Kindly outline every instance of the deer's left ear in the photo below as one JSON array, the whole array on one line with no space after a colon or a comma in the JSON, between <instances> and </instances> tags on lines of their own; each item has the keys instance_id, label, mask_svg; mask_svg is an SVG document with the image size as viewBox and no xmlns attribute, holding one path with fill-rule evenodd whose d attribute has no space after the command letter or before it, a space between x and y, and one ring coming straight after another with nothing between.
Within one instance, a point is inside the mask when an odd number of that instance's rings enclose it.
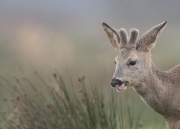
<instances>
[{"instance_id":1,"label":"deer's left ear","mask_svg":"<svg viewBox=\"0 0 180 129\"><path fill-rule=\"evenodd\" d=\"M161 31L164 29L167 23L167 21L163 21L165 22L159 24L155 26L149 30L144 34L143 35L137 42L137 49L139 49L143 50L148 51L155 46L156 40Z\"/></svg>"},{"instance_id":2,"label":"deer's left ear","mask_svg":"<svg viewBox=\"0 0 180 129\"><path fill-rule=\"evenodd\" d=\"M118 32L117 34L118 31L116 29L112 28L108 25L106 23L102 23L102 25L110 41L112 45L115 49L115 50L119 50L120 46L120 38Z\"/></svg>"}]
</instances>

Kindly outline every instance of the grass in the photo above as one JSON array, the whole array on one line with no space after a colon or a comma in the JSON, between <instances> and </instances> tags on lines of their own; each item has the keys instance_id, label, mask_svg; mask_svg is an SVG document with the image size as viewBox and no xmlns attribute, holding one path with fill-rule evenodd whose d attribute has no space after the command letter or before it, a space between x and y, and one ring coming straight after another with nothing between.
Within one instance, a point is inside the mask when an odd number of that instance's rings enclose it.
<instances>
[{"instance_id":1,"label":"grass","mask_svg":"<svg viewBox=\"0 0 180 129\"><path fill-rule=\"evenodd\" d=\"M25 77L21 80L16 78L15 86L11 83L5 78L1 76L1 81L4 81L5 88L9 90L10 98L3 98L3 102L4 108L1 112L0 117L1 115L1 124L0 128L5 129L152 129L162 129L166 128L165 123L151 116L153 122L148 122L143 114L143 109L135 108L132 102L129 100L133 99L129 97L128 92L119 94L115 92L108 87L108 90L103 90L92 84L86 80L84 76L78 79L78 83L73 83L69 78L69 84L65 83L61 76L57 73L53 74L50 83L36 72L35 71L35 75L38 80L38 84Z\"/></svg>"}]
</instances>

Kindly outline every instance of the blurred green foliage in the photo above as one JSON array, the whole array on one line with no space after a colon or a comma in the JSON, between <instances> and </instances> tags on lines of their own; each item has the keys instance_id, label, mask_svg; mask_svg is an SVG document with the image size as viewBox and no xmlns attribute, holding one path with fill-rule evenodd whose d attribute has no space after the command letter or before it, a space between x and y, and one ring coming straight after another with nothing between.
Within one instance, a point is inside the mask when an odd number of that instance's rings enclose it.
<instances>
[{"instance_id":1,"label":"blurred green foliage","mask_svg":"<svg viewBox=\"0 0 180 129\"><path fill-rule=\"evenodd\" d=\"M6 84L10 91L14 94L7 98L3 98L3 102L0 104L4 106L0 112L1 119L0 124L0 128L5 129L42 129L57 129L61 128L66 129L128 129L146 129L150 128L157 129L163 129L167 127L164 121L161 117L154 113L147 112L142 103L135 101L137 99L132 92L128 90L124 93L118 93L108 87L101 89L89 82L85 80L85 76L80 77L76 82L72 82L71 78L69 78L70 85L66 84L60 75L56 73L50 76L50 80L45 79L36 72L35 72L34 76L37 78L37 82L25 77L22 79L15 78L16 87L12 84L5 78L1 76L1 78ZM27 84L25 88L25 84Z\"/></svg>"}]
</instances>

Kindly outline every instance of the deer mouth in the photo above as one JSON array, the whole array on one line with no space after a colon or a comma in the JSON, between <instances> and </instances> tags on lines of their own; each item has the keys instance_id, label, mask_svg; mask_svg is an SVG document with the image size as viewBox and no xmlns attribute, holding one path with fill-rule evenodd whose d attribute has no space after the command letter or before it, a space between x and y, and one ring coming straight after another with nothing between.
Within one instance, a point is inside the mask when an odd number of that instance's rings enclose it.
<instances>
[{"instance_id":1,"label":"deer mouth","mask_svg":"<svg viewBox=\"0 0 180 129\"><path fill-rule=\"evenodd\" d=\"M122 83L116 86L118 92L119 91L123 91L127 89L127 87L123 81Z\"/></svg>"},{"instance_id":2,"label":"deer mouth","mask_svg":"<svg viewBox=\"0 0 180 129\"><path fill-rule=\"evenodd\" d=\"M127 81L123 82L119 79L113 78L110 83L112 84L110 85L118 90L116 91L122 91L127 89L127 86L128 82Z\"/></svg>"}]
</instances>

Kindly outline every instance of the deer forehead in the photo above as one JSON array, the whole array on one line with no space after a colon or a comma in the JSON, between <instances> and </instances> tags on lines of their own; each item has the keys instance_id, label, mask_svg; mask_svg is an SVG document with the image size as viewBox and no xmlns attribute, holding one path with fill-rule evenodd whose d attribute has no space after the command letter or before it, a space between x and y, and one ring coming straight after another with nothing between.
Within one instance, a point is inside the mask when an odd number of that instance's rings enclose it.
<instances>
[{"instance_id":1,"label":"deer forehead","mask_svg":"<svg viewBox=\"0 0 180 129\"><path fill-rule=\"evenodd\" d=\"M123 49L125 50L120 50L118 54L115 58L116 61L120 61L125 63L129 61L136 60L138 59L138 54L136 50L129 50Z\"/></svg>"}]
</instances>

